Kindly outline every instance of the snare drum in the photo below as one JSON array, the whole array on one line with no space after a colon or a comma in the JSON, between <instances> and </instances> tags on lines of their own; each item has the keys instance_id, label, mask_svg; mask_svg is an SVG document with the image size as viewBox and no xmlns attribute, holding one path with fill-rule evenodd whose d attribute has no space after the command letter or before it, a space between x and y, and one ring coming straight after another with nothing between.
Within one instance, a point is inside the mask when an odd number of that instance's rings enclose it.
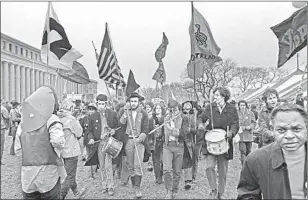
<instances>
[{"instance_id":1,"label":"snare drum","mask_svg":"<svg viewBox=\"0 0 308 200\"><path fill-rule=\"evenodd\" d=\"M113 158L113 159L117 157L121 150L123 145L123 142L120 141L112 137L109 137L108 141L104 144L102 148L102 152L107 153Z\"/></svg>"},{"instance_id":2,"label":"snare drum","mask_svg":"<svg viewBox=\"0 0 308 200\"><path fill-rule=\"evenodd\" d=\"M227 140L226 137L226 131L222 129L213 129L206 133L205 138L207 146L207 149L210 154L217 155L221 155L227 153L229 149L229 145Z\"/></svg>"}]
</instances>

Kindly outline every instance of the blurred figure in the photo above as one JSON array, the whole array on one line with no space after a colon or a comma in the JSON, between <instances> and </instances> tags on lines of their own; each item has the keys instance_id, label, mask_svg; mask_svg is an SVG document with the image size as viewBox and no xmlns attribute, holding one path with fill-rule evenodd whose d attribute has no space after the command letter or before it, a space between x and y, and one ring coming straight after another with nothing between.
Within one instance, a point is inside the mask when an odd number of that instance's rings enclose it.
<instances>
[{"instance_id":1,"label":"blurred figure","mask_svg":"<svg viewBox=\"0 0 308 200\"><path fill-rule=\"evenodd\" d=\"M21 117L19 103L15 101L12 101L11 104L12 104L12 108L10 112L11 125L9 133L10 134L8 135L13 137L13 141L10 150L10 155L15 155L14 147L16 134L17 128L21 120Z\"/></svg>"},{"instance_id":2,"label":"blurred figure","mask_svg":"<svg viewBox=\"0 0 308 200\"><path fill-rule=\"evenodd\" d=\"M304 103L303 92L300 91L296 96L295 104L296 104L303 107L304 108L305 108Z\"/></svg>"},{"instance_id":3,"label":"blurred figure","mask_svg":"<svg viewBox=\"0 0 308 200\"><path fill-rule=\"evenodd\" d=\"M86 115L85 117L81 119L80 123L83 129L84 140L83 141L83 146L86 147L87 159L89 156L91 151L93 151L93 145L89 145L88 142L89 144L89 115L90 117L93 113L97 112L97 107L95 103L89 103L86 112L87 110ZM97 165L92 165L91 167L90 165L88 177L94 179L94 174L97 169Z\"/></svg>"},{"instance_id":4,"label":"blurred figure","mask_svg":"<svg viewBox=\"0 0 308 200\"><path fill-rule=\"evenodd\" d=\"M6 131L8 130L10 125L9 122L10 118L9 113L5 107L1 104L1 147L0 162L2 166L3 164L2 160L3 156L4 147L5 135Z\"/></svg>"},{"instance_id":5,"label":"blurred figure","mask_svg":"<svg viewBox=\"0 0 308 200\"><path fill-rule=\"evenodd\" d=\"M255 117L255 121L259 120L258 119L258 115L257 106L255 104L251 104L250 108L251 110L251 112L253 112Z\"/></svg>"},{"instance_id":6,"label":"blurred figure","mask_svg":"<svg viewBox=\"0 0 308 200\"><path fill-rule=\"evenodd\" d=\"M241 99L238 103L239 111L238 109L239 120L240 130L238 133L240 137L239 145L239 149L241 156L240 155L240 160L243 166L245 160L247 156L251 151L253 138L252 130L254 129L256 121L253 112L249 111L247 102Z\"/></svg>"}]
</instances>

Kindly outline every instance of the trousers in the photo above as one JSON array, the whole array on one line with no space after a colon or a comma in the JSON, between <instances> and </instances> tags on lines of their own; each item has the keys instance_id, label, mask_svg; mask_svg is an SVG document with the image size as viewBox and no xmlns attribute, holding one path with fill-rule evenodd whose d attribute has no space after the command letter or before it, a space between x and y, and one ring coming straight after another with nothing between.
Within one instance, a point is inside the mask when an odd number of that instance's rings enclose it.
<instances>
[{"instance_id":1,"label":"trousers","mask_svg":"<svg viewBox=\"0 0 308 200\"><path fill-rule=\"evenodd\" d=\"M219 155L217 156L209 154L207 155L206 156L206 173L211 190L216 190L217 188L216 178L217 176L215 171L215 167L217 163L218 171L218 177L219 181L218 188L218 192L222 194L224 192L226 184L226 179L228 168L228 161L229 160L225 159L225 155Z\"/></svg>"}]
</instances>

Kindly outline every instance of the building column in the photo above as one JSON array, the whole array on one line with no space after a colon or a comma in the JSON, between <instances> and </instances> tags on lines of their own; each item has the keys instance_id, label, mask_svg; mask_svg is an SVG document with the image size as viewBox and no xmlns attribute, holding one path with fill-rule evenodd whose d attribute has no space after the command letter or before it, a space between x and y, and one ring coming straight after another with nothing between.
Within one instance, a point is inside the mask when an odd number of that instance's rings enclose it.
<instances>
[{"instance_id":1,"label":"building column","mask_svg":"<svg viewBox=\"0 0 308 200\"><path fill-rule=\"evenodd\" d=\"M21 97L20 92L21 94L20 89L21 84L20 86L21 75L20 72L20 67L19 65L15 65L16 69L15 68L16 77L15 82L16 80L15 85L16 85L15 88L16 86L15 95L16 101L21 102L21 98L19 97Z\"/></svg>"},{"instance_id":2,"label":"building column","mask_svg":"<svg viewBox=\"0 0 308 200\"><path fill-rule=\"evenodd\" d=\"M30 83L30 89L31 95L35 90L35 70L32 68L30 71L30 80L31 78Z\"/></svg>"},{"instance_id":3,"label":"building column","mask_svg":"<svg viewBox=\"0 0 308 200\"><path fill-rule=\"evenodd\" d=\"M5 75L4 77L4 61L1 61L1 99L4 99L4 95L5 97L4 93L5 89L7 86L7 84L5 84L4 79Z\"/></svg>"},{"instance_id":4,"label":"building column","mask_svg":"<svg viewBox=\"0 0 308 200\"><path fill-rule=\"evenodd\" d=\"M39 85L42 86L43 84L43 80L42 73L43 72L39 71Z\"/></svg>"},{"instance_id":5,"label":"building column","mask_svg":"<svg viewBox=\"0 0 308 200\"><path fill-rule=\"evenodd\" d=\"M37 90L40 86L39 73L39 71L37 70L35 70L35 87Z\"/></svg>"},{"instance_id":6,"label":"building column","mask_svg":"<svg viewBox=\"0 0 308 200\"><path fill-rule=\"evenodd\" d=\"M15 70L14 65L13 63L9 63L9 75L10 73L9 78L10 76L9 85L10 101L15 100Z\"/></svg>"},{"instance_id":7,"label":"building column","mask_svg":"<svg viewBox=\"0 0 308 200\"><path fill-rule=\"evenodd\" d=\"M26 88L26 82L25 78L26 76L25 71L25 67L23 66L21 66L21 80L20 84L21 90L21 101L23 101L25 99L26 95L26 91L25 86Z\"/></svg>"},{"instance_id":8,"label":"building column","mask_svg":"<svg viewBox=\"0 0 308 200\"><path fill-rule=\"evenodd\" d=\"M54 86L54 82L53 84L54 79L53 81L53 75L50 75L50 79L49 83L50 81L50 86L55 89Z\"/></svg>"},{"instance_id":9,"label":"building column","mask_svg":"<svg viewBox=\"0 0 308 200\"><path fill-rule=\"evenodd\" d=\"M25 68L26 72L26 81L25 79L26 83L25 86L26 84L26 97L30 96L31 92L30 88L31 90L31 79L30 72L30 68L26 67L28 68Z\"/></svg>"}]
</instances>

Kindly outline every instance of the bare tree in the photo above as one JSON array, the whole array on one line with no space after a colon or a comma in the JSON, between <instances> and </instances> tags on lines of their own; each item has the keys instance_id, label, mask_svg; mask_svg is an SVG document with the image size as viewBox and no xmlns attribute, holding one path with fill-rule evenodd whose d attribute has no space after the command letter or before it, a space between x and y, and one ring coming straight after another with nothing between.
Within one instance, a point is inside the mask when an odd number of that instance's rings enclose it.
<instances>
[{"instance_id":1,"label":"bare tree","mask_svg":"<svg viewBox=\"0 0 308 200\"><path fill-rule=\"evenodd\" d=\"M258 69L256 68L243 67L239 67L238 69L237 67L238 72L237 76L238 80L238 88L242 91L240 92L245 92L246 90L250 88L255 87L256 80L259 78L255 75L258 73Z\"/></svg>"},{"instance_id":2,"label":"bare tree","mask_svg":"<svg viewBox=\"0 0 308 200\"><path fill-rule=\"evenodd\" d=\"M265 84L271 83L276 81L281 78L285 76L289 73L289 71L284 69L273 67L268 68L264 68L258 67L259 68L255 68L255 77L257 77L253 82L252 84L254 88L262 87Z\"/></svg>"},{"instance_id":3,"label":"bare tree","mask_svg":"<svg viewBox=\"0 0 308 200\"><path fill-rule=\"evenodd\" d=\"M237 64L235 62L228 58L228 59L215 63L214 64L210 66L206 66L204 69L203 77L198 79L196 79L196 84L199 90L201 90L202 96L206 99L210 98L209 97L210 92L215 88L219 86L234 86L234 82L233 84L234 78L238 75ZM190 90L195 86L192 84L187 84L185 88L186 90ZM188 78L187 68L185 71L182 75L182 79Z\"/></svg>"}]
</instances>

